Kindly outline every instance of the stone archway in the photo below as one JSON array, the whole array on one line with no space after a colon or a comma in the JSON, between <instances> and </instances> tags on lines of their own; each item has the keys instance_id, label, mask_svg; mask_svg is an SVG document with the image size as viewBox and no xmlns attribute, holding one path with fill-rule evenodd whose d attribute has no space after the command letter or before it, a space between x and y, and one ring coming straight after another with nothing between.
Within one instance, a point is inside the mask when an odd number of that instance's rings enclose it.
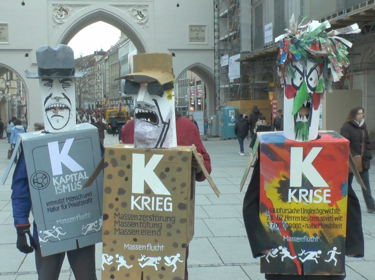
<instances>
[{"instance_id":1,"label":"stone archway","mask_svg":"<svg viewBox=\"0 0 375 280\"><path fill-rule=\"evenodd\" d=\"M180 77L182 73L189 70L196 74L197 75L202 79L206 86L207 92L207 101L206 116L208 117L214 114L215 110L215 87L213 70L201 63L195 63L191 65L182 70L178 75L176 81Z\"/></svg>"},{"instance_id":2,"label":"stone archway","mask_svg":"<svg viewBox=\"0 0 375 280\"><path fill-rule=\"evenodd\" d=\"M6 64L0 63L0 117L5 123L13 117L20 119L23 123L27 127L29 118L27 109L28 99L28 90L24 78L14 69Z\"/></svg>"},{"instance_id":3,"label":"stone archway","mask_svg":"<svg viewBox=\"0 0 375 280\"><path fill-rule=\"evenodd\" d=\"M96 22L101 21L105 22L117 28L129 38L137 48L138 52L146 52L146 44L137 30L123 17L118 14L112 12L108 10L102 9L96 9L88 12L77 15L68 22L66 22L66 26L64 30L58 38L56 44L66 44L81 30L87 26L91 24Z\"/></svg>"}]
</instances>

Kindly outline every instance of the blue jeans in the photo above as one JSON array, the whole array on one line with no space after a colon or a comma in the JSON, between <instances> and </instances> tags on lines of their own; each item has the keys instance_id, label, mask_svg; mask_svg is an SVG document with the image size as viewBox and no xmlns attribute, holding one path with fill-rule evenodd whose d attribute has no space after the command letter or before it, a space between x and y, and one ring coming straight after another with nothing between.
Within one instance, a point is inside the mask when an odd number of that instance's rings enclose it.
<instances>
[{"instance_id":1,"label":"blue jeans","mask_svg":"<svg viewBox=\"0 0 375 280\"><path fill-rule=\"evenodd\" d=\"M371 193L371 190L369 180L369 172L368 168L367 170L363 170L360 174L361 177L365 186L366 186L366 190L365 190L362 188L361 188L363 195L367 208L368 209L375 209L375 203ZM353 174L351 173L349 173L348 183L351 187L353 179Z\"/></svg>"},{"instance_id":2,"label":"blue jeans","mask_svg":"<svg viewBox=\"0 0 375 280\"><path fill-rule=\"evenodd\" d=\"M243 153L244 153L244 141L246 137L242 137L238 136L238 138L237 136L240 147L240 152Z\"/></svg>"}]
</instances>

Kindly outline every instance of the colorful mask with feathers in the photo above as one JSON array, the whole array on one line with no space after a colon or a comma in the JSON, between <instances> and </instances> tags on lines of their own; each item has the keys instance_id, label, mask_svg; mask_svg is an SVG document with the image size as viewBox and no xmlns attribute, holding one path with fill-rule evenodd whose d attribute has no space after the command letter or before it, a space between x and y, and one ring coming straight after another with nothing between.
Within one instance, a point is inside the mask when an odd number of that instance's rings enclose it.
<instances>
[{"instance_id":1,"label":"colorful mask with feathers","mask_svg":"<svg viewBox=\"0 0 375 280\"><path fill-rule=\"evenodd\" d=\"M348 50L352 45L349 41L336 35L345 34L353 34L361 32L357 24L336 30L326 31L331 27L328 21L321 23L317 21L311 21L305 24L301 23L297 24L293 15L290 21L290 28L285 30L288 32L275 38L275 42L279 42L279 51L277 59L278 73L280 77L281 83L284 88L284 134L286 138L299 141L307 141L316 139L318 135L320 111L320 104L322 96L326 89L330 89L331 83L339 81L343 75L344 68L349 67Z\"/></svg>"}]
</instances>

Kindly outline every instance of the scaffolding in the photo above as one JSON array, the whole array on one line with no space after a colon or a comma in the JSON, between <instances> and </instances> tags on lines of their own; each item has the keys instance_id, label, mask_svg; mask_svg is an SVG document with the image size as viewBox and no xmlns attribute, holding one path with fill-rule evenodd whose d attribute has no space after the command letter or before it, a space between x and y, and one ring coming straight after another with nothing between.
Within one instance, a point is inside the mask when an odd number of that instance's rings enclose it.
<instances>
[{"instance_id":1,"label":"scaffolding","mask_svg":"<svg viewBox=\"0 0 375 280\"><path fill-rule=\"evenodd\" d=\"M235 100L240 96L241 81L240 74L237 78L229 79L229 72L231 65L230 61L233 56L239 55L241 50L240 47L240 0L219 0L219 6L218 20L219 26L219 46L218 51L221 59L219 75L219 84L220 106L224 106L224 101Z\"/></svg>"}]
</instances>

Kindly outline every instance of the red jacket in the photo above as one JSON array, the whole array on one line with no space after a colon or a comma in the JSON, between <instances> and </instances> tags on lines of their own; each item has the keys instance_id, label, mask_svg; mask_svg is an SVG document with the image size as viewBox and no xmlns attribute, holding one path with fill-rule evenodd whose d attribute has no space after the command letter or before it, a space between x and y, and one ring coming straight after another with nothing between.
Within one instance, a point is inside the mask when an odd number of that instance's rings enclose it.
<instances>
[{"instance_id":1,"label":"red jacket","mask_svg":"<svg viewBox=\"0 0 375 280\"><path fill-rule=\"evenodd\" d=\"M202 155L204 160L204 164L208 172L211 173L211 166L210 157L201 141L198 130L196 126L192 121L184 117L176 116L176 124L177 144L180 146L190 146L194 144L196 147L198 152ZM121 139L124 144L134 144L134 119L125 124L122 129L122 134ZM197 174L196 179L198 181L202 181L206 179L202 172Z\"/></svg>"}]
</instances>

